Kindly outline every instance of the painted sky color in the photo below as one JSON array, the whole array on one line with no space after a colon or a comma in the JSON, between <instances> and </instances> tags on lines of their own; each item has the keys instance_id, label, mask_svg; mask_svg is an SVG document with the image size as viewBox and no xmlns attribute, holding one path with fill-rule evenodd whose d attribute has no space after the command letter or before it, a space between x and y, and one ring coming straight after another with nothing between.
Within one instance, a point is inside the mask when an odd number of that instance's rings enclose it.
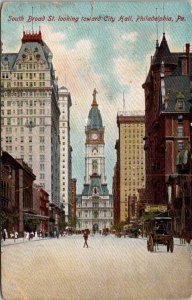
<instances>
[{"instance_id":1,"label":"painted sky color","mask_svg":"<svg viewBox=\"0 0 192 300\"><path fill-rule=\"evenodd\" d=\"M85 151L85 127L91 105L93 89L96 88L98 92L97 98L105 129L106 177L111 192L113 170L116 159L115 145L118 134L116 122L117 112L123 109L123 90L125 94L126 109L130 111L135 110L144 111L144 92L141 86L145 79L147 71L150 65L150 57L154 54L157 35L156 22L117 22L121 16L132 16L133 20L137 20L137 16L155 16L157 7L157 15L163 17L163 2L98 2L94 4L93 16L109 16L117 19L113 22L101 20L100 22L70 21L58 21L58 17L91 17L91 2L49 3L44 2L38 3L9 3L4 4L2 11L2 32L1 37L3 44L3 52L18 52L21 46L23 27L27 30L32 30L32 23L27 21L32 14L33 5L33 17L45 17L45 21L33 22L33 29L38 31L41 26L43 39L49 47L53 54L53 62L59 81L59 86L66 86L70 92L72 97L71 120L71 143L73 150L72 158L73 168L73 177L77 178L77 189L80 194L82 190L84 181L85 165L84 155ZM174 52L183 50L185 43L192 43L191 37L192 25L191 5L189 1L177 2L165 2L164 9L164 15L173 18L172 22L164 22L164 27L170 50ZM24 21L8 22L9 16L18 17L23 15ZM161 41L163 30L163 22L158 22L158 29L159 41ZM178 15L186 17L184 21L175 22ZM47 22L48 16L55 16L55 21Z\"/></svg>"}]
</instances>

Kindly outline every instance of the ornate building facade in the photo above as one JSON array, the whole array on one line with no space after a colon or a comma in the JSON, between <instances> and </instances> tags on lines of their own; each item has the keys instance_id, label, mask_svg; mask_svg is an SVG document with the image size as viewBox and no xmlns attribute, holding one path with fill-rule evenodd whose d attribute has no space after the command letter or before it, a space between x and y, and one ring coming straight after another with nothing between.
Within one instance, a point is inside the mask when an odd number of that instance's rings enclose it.
<instances>
[{"instance_id":1,"label":"ornate building facade","mask_svg":"<svg viewBox=\"0 0 192 300\"><path fill-rule=\"evenodd\" d=\"M95 231L101 230L104 228L109 228L113 223L113 199L109 192L106 181L105 171L104 138L104 128L101 115L98 106L96 99L96 88L93 93L93 99L92 106L89 112L88 120L87 125L85 129L86 138L85 147L85 181L84 188L82 194L78 199L76 211L76 215L78 220L77 228L82 229L87 229Z\"/></svg>"},{"instance_id":2,"label":"ornate building facade","mask_svg":"<svg viewBox=\"0 0 192 300\"><path fill-rule=\"evenodd\" d=\"M145 82L143 85L145 92L145 140L146 166L146 204L165 204L174 217L174 229L176 233L190 231L192 227L191 218L191 181L190 156L191 147L190 140L190 130L191 116L190 112L192 77L192 54L190 50L190 44L186 43L184 52L171 52L164 33L161 43L156 45L156 50L151 60L151 65Z\"/></svg>"},{"instance_id":3,"label":"ornate building facade","mask_svg":"<svg viewBox=\"0 0 192 300\"><path fill-rule=\"evenodd\" d=\"M42 38L41 31L39 33L31 32L23 32L22 43L21 47L18 53L3 53L1 59L1 82L2 116L1 120L2 128L2 148L7 151L16 158L24 159L33 170L36 175L36 183L38 183L47 191L50 196L50 201L58 205L60 201L60 187L59 180L60 172L59 168L60 164L59 118L60 114L58 103L58 89L57 80L52 62L53 54Z\"/></svg>"},{"instance_id":4,"label":"ornate building facade","mask_svg":"<svg viewBox=\"0 0 192 300\"><path fill-rule=\"evenodd\" d=\"M175 192L169 188L169 177L173 175L177 172L177 160L181 153L188 152L190 146L189 142L190 136L190 112L191 86L191 67L192 56L190 52L190 45L186 43L185 51L175 53L170 51L164 32L160 46L157 41L155 53L151 60L151 65L147 77L143 86L145 93L145 142L146 164L146 202L149 204L171 204L173 196Z\"/></svg>"}]
</instances>

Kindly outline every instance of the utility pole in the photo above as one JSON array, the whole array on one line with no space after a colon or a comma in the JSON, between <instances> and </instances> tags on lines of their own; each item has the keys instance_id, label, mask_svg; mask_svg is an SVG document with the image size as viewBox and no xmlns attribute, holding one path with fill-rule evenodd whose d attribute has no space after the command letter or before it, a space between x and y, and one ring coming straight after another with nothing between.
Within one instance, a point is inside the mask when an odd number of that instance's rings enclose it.
<instances>
[{"instance_id":1,"label":"utility pole","mask_svg":"<svg viewBox=\"0 0 192 300\"><path fill-rule=\"evenodd\" d=\"M91 0L91 17L93 17L94 4L94 0Z\"/></svg>"}]
</instances>

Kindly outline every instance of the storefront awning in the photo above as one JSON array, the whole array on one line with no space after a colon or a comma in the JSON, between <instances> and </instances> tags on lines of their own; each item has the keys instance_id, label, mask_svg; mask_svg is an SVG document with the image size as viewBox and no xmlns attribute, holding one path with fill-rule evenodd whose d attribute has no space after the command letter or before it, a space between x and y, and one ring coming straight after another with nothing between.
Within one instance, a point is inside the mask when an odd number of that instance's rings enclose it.
<instances>
[{"instance_id":1,"label":"storefront awning","mask_svg":"<svg viewBox=\"0 0 192 300\"><path fill-rule=\"evenodd\" d=\"M29 219L34 219L47 220L50 218L48 216L33 214L24 212L24 215Z\"/></svg>"}]
</instances>

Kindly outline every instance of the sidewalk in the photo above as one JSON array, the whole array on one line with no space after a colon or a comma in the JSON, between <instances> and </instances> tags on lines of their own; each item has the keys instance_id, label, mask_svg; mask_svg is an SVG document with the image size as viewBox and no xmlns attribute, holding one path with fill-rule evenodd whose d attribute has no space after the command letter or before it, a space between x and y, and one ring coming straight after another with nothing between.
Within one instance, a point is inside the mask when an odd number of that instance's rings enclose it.
<instances>
[{"instance_id":1,"label":"sidewalk","mask_svg":"<svg viewBox=\"0 0 192 300\"><path fill-rule=\"evenodd\" d=\"M10 239L12 238L9 238L4 241L2 239L1 244L2 247L18 244L23 243L29 243L37 241L46 240L52 238L50 237L43 238L41 237L33 237L35 238L28 240L30 239L22 238L23 237L15 239L14 238Z\"/></svg>"}]
</instances>

